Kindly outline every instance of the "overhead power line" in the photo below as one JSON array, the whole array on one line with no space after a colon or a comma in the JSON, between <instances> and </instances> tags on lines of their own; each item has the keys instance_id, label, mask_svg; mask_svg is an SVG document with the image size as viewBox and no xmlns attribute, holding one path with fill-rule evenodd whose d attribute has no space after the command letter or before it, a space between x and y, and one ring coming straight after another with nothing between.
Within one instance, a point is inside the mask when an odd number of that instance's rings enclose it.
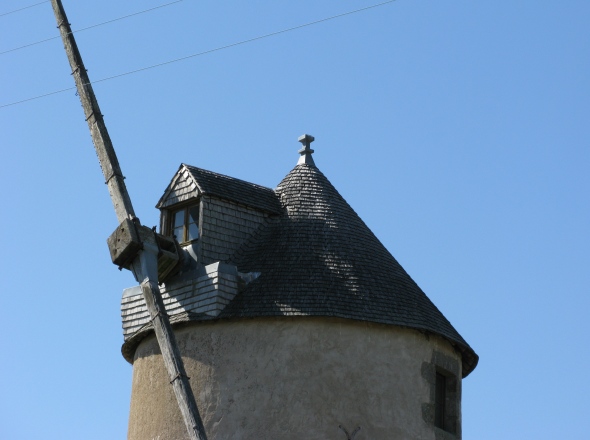
<instances>
[{"instance_id":1,"label":"overhead power line","mask_svg":"<svg viewBox=\"0 0 590 440\"><path fill-rule=\"evenodd\" d=\"M48 0L44 0L46 1L39 2L28 6L22 7L18 9L10 11L11 12L0 13L0 17L2 17L8 15L25 10L48 2Z\"/></svg>"},{"instance_id":2,"label":"overhead power line","mask_svg":"<svg viewBox=\"0 0 590 440\"><path fill-rule=\"evenodd\" d=\"M395 0L389 0L377 4L339 14L310 22L292 27L248 39L222 46L186 56L148 66L107 77L98 80L92 81L92 84L103 82L129 75L148 70L208 54L263 39L328 21L364 11L382 6L397 1ZM22 100L2 105L0 107L3 108L20 104L30 101L65 92L77 88L73 86Z\"/></svg>"},{"instance_id":3,"label":"overhead power line","mask_svg":"<svg viewBox=\"0 0 590 440\"><path fill-rule=\"evenodd\" d=\"M77 33L121 20L142 14L148 12L152 11L175 4L184 1L182 0L177 0L172 2L171 2L154 7L144 10L120 17L96 24L83 28L72 31L72 33ZM10 49L0 52L0 55L2 55L36 45L56 39L62 38L58 35L53 37L52 37L41 40L21 46Z\"/></svg>"}]
</instances>

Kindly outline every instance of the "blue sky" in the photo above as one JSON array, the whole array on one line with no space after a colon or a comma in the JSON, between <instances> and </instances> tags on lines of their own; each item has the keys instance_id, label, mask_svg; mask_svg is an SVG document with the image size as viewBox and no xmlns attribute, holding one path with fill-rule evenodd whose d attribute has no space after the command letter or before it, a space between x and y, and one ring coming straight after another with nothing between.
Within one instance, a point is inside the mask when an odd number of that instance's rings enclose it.
<instances>
[{"instance_id":1,"label":"blue sky","mask_svg":"<svg viewBox=\"0 0 590 440\"><path fill-rule=\"evenodd\" d=\"M590 84L590 2L523 1L503 2L400 0L380 7L258 41L97 84L95 89L137 212L144 224L158 224L157 200L182 161L273 188L296 164L299 134L314 134L316 164L481 357L479 367L463 382L463 435L464 439L587 439L587 419L590 408L589 292ZM4 215L0 216L0 264L3 284L0 368L0 439L125 439L132 368L121 356L120 294L135 281L111 264L105 241L117 224L77 97L74 90L0 109L0 175ZM372 5L365 0L212 2L185 0L154 11L76 34L91 80L97 80ZM59 39L0 55L0 105L74 86L62 45ZM0 52L58 35L49 2L17 13L0 16ZM74 30L167 3L159 0L82 2L63 0ZM21 0L3 0L0 15L36 2Z\"/></svg>"}]
</instances>

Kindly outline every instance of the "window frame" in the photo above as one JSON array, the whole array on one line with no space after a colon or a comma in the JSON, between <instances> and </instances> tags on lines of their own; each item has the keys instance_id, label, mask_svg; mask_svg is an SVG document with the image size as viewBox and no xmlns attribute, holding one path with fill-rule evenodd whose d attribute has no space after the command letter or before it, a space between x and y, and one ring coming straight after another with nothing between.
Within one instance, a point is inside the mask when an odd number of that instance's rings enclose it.
<instances>
[{"instance_id":1,"label":"window frame","mask_svg":"<svg viewBox=\"0 0 590 440\"><path fill-rule=\"evenodd\" d=\"M436 368L435 377L435 389L434 410L435 414L434 421L434 426L456 436L457 433L457 377L453 374L440 368Z\"/></svg>"},{"instance_id":2,"label":"window frame","mask_svg":"<svg viewBox=\"0 0 590 440\"><path fill-rule=\"evenodd\" d=\"M429 389L429 400L422 404L422 419L434 429L435 440L460 440L462 436L461 417L461 388L462 384L460 359L456 359L434 348L430 362L426 361L422 363L422 376L425 380Z\"/></svg>"},{"instance_id":3,"label":"window frame","mask_svg":"<svg viewBox=\"0 0 590 440\"><path fill-rule=\"evenodd\" d=\"M166 235L175 237L179 244L185 245L199 241L201 234L201 208L200 200L196 202L189 203L179 206L175 206L168 209L166 223ZM182 237L176 237L175 230L179 228L175 226L176 214L183 211L183 228ZM197 229L197 237L189 240L189 227L191 224L195 224ZM198 216L195 222L190 222L190 211L194 208L198 209Z\"/></svg>"}]
</instances>

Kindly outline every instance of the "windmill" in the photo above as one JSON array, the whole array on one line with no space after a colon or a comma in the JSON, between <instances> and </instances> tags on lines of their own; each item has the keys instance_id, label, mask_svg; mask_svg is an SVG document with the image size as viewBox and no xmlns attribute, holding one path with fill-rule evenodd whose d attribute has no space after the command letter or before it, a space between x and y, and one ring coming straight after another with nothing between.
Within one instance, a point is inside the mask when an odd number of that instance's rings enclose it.
<instances>
[{"instance_id":1,"label":"windmill","mask_svg":"<svg viewBox=\"0 0 590 440\"><path fill-rule=\"evenodd\" d=\"M206 435L179 351L175 337L157 284L173 273L182 258L182 253L175 239L158 234L155 230L142 225L135 214L118 161L98 104L64 9L61 0L51 0L52 5L79 96L91 134L92 139L119 223L118 227L108 240L109 248L113 262L121 268L129 269L139 283L147 306L166 368L184 421L191 440L206 440Z\"/></svg>"},{"instance_id":2,"label":"windmill","mask_svg":"<svg viewBox=\"0 0 590 440\"><path fill-rule=\"evenodd\" d=\"M121 352L134 368L128 439L173 438L207 439L186 371L190 372L203 397L201 409L210 438L289 438L356 438L419 440L426 438L461 439L461 383L479 362L475 352L423 292L322 173L311 156L313 136L302 135L299 162L274 189L182 163L159 202L163 235L141 224L135 215L120 167L63 8L60 0L51 1L99 161L120 223L108 242L113 263L132 272L139 284L123 291L122 313L125 342ZM160 348L168 376L163 375L155 344ZM177 400L162 398L171 383ZM174 335L168 315L183 326ZM179 353L176 338L183 344L185 367ZM183 232L179 242L173 237L179 227Z\"/></svg>"}]
</instances>

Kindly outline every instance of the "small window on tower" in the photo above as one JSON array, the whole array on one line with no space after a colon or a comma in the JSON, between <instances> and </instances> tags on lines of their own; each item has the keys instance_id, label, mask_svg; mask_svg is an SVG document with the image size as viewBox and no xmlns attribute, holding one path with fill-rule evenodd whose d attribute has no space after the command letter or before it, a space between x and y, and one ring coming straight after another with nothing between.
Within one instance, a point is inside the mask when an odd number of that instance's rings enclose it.
<instances>
[{"instance_id":1,"label":"small window on tower","mask_svg":"<svg viewBox=\"0 0 590 440\"><path fill-rule=\"evenodd\" d=\"M445 412L446 390L446 377L437 371L436 375L435 394L435 426L445 430Z\"/></svg>"},{"instance_id":2,"label":"small window on tower","mask_svg":"<svg viewBox=\"0 0 590 440\"><path fill-rule=\"evenodd\" d=\"M436 373L435 388L435 401L434 403L435 415L434 423L436 427L453 434L457 433L456 432L456 380L453 376L437 371Z\"/></svg>"},{"instance_id":3,"label":"small window on tower","mask_svg":"<svg viewBox=\"0 0 590 440\"><path fill-rule=\"evenodd\" d=\"M461 440L461 369L460 358L437 350L433 350L431 362L425 361L422 365L422 376L429 387L428 400L422 404L422 417L427 424L433 427L435 440Z\"/></svg>"},{"instance_id":4,"label":"small window on tower","mask_svg":"<svg viewBox=\"0 0 590 440\"><path fill-rule=\"evenodd\" d=\"M174 235L180 243L187 243L198 239L199 237L198 225L199 221L199 205L192 205L176 211L171 212L171 216L170 235Z\"/></svg>"}]
</instances>

